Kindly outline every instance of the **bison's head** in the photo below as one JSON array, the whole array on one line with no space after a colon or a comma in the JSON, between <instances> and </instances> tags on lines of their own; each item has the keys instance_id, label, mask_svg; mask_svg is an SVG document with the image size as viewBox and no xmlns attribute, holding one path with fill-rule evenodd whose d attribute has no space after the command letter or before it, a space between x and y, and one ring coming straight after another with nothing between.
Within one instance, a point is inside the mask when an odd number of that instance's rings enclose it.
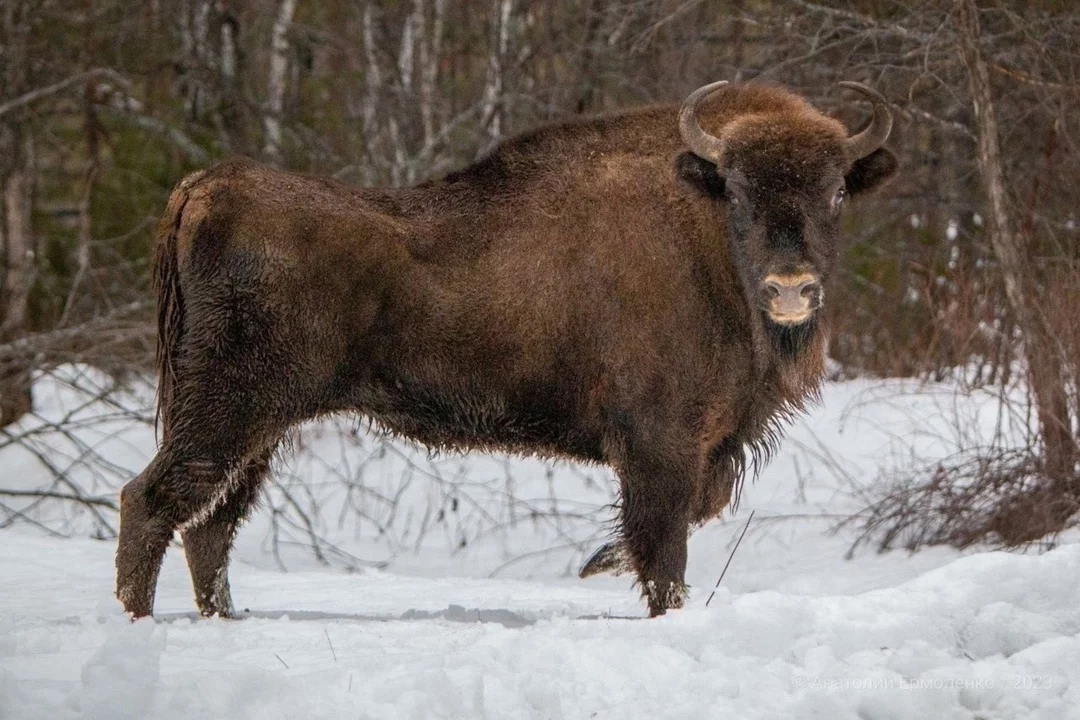
<instances>
[{"instance_id":1,"label":"bison's head","mask_svg":"<svg viewBox=\"0 0 1080 720\"><path fill-rule=\"evenodd\" d=\"M849 137L841 123L818 112L801 99L775 88L733 87L719 96L711 114L716 134L707 133L698 122L698 105L727 83L721 82L702 87L688 97L679 114L680 132L691 152L680 157L680 173L726 206L733 254L751 304L761 309L767 324L781 334L809 327L823 303L822 285L830 272L839 251L841 207L845 198L872 188L895 171L895 157L882 146L890 132L892 121L885 99L876 91L857 83L840 83L868 95L874 105L873 119L864 131Z\"/></svg>"}]
</instances>

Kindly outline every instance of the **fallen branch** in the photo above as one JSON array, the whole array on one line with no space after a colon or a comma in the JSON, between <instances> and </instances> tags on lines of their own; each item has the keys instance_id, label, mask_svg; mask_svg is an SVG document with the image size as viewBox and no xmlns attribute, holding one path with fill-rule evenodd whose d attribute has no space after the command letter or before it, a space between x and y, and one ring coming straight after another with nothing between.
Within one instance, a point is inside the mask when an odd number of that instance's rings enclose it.
<instances>
[{"instance_id":1,"label":"fallen branch","mask_svg":"<svg viewBox=\"0 0 1080 720\"><path fill-rule=\"evenodd\" d=\"M24 357L32 357L50 348L111 328L120 320L131 316L150 307L151 301L135 301L122 306L106 314L75 326L29 335L0 345L0 360Z\"/></svg>"},{"instance_id":2,"label":"fallen branch","mask_svg":"<svg viewBox=\"0 0 1080 720\"><path fill-rule=\"evenodd\" d=\"M87 505L104 507L115 511L119 509L117 503L108 498L97 496L84 496L45 490L27 490L23 491L15 490L0 489L0 496L23 498L40 498L55 499L75 502Z\"/></svg>"}]
</instances>

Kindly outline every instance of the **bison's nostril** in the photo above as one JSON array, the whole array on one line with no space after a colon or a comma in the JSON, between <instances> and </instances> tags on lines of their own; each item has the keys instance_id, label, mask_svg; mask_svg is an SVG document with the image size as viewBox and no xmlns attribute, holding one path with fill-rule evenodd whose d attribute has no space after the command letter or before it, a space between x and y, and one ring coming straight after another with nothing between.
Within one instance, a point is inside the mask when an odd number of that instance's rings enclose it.
<instances>
[{"instance_id":1,"label":"bison's nostril","mask_svg":"<svg viewBox=\"0 0 1080 720\"><path fill-rule=\"evenodd\" d=\"M800 291L801 297L810 298L814 296L819 292L820 286L818 282L810 282L803 286Z\"/></svg>"},{"instance_id":2,"label":"bison's nostril","mask_svg":"<svg viewBox=\"0 0 1080 720\"><path fill-rule=\"evenodd\" d=\"M781 292L779 284L769 282L771 283L766 283L766 291L770 298L775 298L779 297Z\"/></svg>"}]
</instances>

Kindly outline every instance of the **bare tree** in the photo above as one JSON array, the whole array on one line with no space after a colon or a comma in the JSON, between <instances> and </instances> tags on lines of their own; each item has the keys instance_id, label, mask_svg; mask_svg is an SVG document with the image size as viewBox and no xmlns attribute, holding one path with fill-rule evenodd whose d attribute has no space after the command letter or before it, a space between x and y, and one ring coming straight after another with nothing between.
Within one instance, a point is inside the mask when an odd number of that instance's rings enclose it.
<instances>
[{"instance_id":1,"label":"bare tree","mask_svg":"<svg viewBox=\"0 0 1080 720\"><path fill-rule=\"evenodd\" d=\"M264 156L271 165L280 166L283 161L282 146L283 134L282 115L284 110L285 86L289 61L289 53L290 47L288 34L291 27L296 6L296 0L280 0L271 36L267 91L266 109L263 120L265 136L263 151Z\"/></svg>"},{"instance_id":2,"label":"bare tree","mask_svg":"<svg viewBox=\"0 0 1080 720\"><path fill-rule=\"evenodd\" d=\"M4 280L4 314L0 329L0 341L21 336L26 330L29 298L35 268L33 236L31 222L31 207L34 179L33 144L30 138L19 138L20 132L14 131L14 165L3 179L3 202L6 225L4 236L5 245L6 269ZM8 424L29 410L31 406L31 368L18 363L6 363L0 366L0 426Z\"/></svg>"},{"instance_id":3,"label":"bare tree","mask_svg":"<svg viewBox=\"0 0 1080 720\"><path fill-rule=\"evenodd\" d=\"M955 18L963 61L968 76L978 141L976 160L987 207L989 240L999 264L1006 297L1024 341L1029 393L1033 396L1042 454L1041 470L1042 479L1037 489L1024 482L1016 482L1017 494L1005 497L980 521L967 528L972 540L992 535L1009 545L1032 541L1062 529L1069 518L1080 508L1080 493L1076 465L1077 454L1063 358L1051 328L1039 307L1041 292L1035 280L1031 259L1018 231L1015 212L1008 198L998 124L988 67L980 48L982 35L975 0L955 0ZM1032 471L1030 464L1025 465L1024 472Z\"/></svg>"},{"instance_id":4,"label":"bare tree","mask_svg":"<svg viewBox=\"0 0 1080 720\"><path fill-rule=\"evenodd\" d=\"M22 118L22 111L38 98L32 95L29 50L33 8L26 2L14 2L5 6L0 17L0 57L4 62L3 82L7 90L16 96L2 105L8 112L0 117L0 192L2 196L3 223L0 227L4 264L0 325L0 342L20 337L27 329L30 293L34 282L35 258L32 225L32 201L34 182L34 142ZM20 417L31 408L31 366L18 362L0 363L0 428Z\"/></svg>"},{"instance_id":5,"label":"bare tree","mask_svg":"<svg viewBox=\"0 0 1080 720\"><path fill-rule=\"evenodd\" d=\"M502 137L504 128L505 99L504 92L507 54L510 40L512 15L514 7L513 0L496 0L494 4L494 17L492 39L487 70L487 77L483 94L483 105L481 126L485 127L491 142L496 142Z\"/></svg>"}]
</instances>

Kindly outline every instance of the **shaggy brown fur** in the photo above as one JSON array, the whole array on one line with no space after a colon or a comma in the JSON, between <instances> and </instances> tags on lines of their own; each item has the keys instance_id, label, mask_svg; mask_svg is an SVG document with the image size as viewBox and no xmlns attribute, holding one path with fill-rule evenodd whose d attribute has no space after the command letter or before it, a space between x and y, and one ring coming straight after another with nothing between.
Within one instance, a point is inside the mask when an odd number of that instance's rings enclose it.
<instances>
[{"instance_id":1,"label":"shaggy brown fur","mask_svg":"<svg viewBox=\"0 0 1080 720\"><path fill-rule=\"evenodd\" d=\"M718 515L743 476L744 450L761 462L778 440L779 425L814 395L822 374L824 334L813 310L838 252L838 214L830 205L845 177L849 193L868 189L893 171L893 156L882 149L852 164L843 161L844 128L781 88L732 85L703 103L698 115L705 130L725 140L725 156L706 160L685 151L673 107L652 108L548 127L511 139L472 167L411 189L366 189L232 160L184 179L174 191L159 230L156 259L162 443L155 459L122 493L116 593L133 616L151 614L158 567L174 530L181 529L199 607L204 614L231 613L226 560L237 525L253 503L272 451L292 425L324 413L357 412L394 433L438 449L494 449L609 464L621 481L620 536L608 553L623 557L636 573L653 615L682 604L688 527ZM774 323L768 279L799 271L816 280L799 288L811 316L799 324Z\"/></svg>"}]
</instances>

